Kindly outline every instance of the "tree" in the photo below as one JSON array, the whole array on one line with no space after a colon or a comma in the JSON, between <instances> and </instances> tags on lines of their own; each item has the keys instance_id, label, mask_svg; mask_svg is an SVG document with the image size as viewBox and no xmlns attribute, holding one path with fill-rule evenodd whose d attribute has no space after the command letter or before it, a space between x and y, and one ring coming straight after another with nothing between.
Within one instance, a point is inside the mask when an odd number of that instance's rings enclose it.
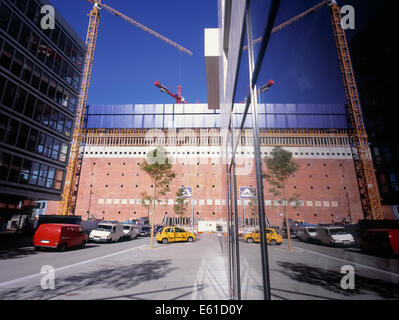
<instances>
[{"instance_id":1,"label":"tree","mask_svg":"<svg viewBox=\"0 0 399 320\"><path fill-rule=\"evenodd\" d=\"M175 172L173 171L172 166L170 159L166 157L166 153L165 149L161 147L157 147L157 148L147 153L147 159L140 165L140 169L149 175L152 181L152 185L153 191L151 195L144 192L141 194L143 198L149 201L153 204L153 210L152 214L150 218L151 226L151 240L150 245L153 249L154 224L154 220L156 215L156 206L160 197L171 191L170 190L169 185L176 176Z\"/></svg>"},{"instance_id":2,"label":"tree","mask_svg":"<svg viewBox=\"0 0 399 320\"><path fill-rule=\"evenodd\" d=\"M292 153L283 149L280 147L275 147L271 153L271 157L266 157L264 160L269 172L268 174L264 174L263 177L267 180L271 187L270 191L277 197L279 197L278 201L282 204L284 215L284 219L287 229L288 247L291 252L292 247L289 223L288 222L287 209L287 205L292 202L297 202L298 196L297 194L292 195L289 199L287 196L286 186L289 179L299 168L298 164L292 159Z\"/></svg>"},{"instance_id":3,"label":"tree","mask_svg":"<svg viewBox=\"0 0 399 320\"><path fill-rule=\"evenodd\" d=\"M184 197L184 187L181 187L176 194L176 202L174 206L174 211L177 216L184 217L186 212L188 208L188 204L186 199Z\"/></svg>"}]
</instances>

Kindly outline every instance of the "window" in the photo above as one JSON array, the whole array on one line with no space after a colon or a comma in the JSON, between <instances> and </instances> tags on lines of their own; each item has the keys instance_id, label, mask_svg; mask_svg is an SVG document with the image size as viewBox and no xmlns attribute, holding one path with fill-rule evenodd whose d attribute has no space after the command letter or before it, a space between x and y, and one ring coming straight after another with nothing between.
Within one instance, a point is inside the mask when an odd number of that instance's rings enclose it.
<instances>
[{"instance_id":1,"label":"window","mask_svg":"<svg viewBox=\"0 0 399 320\"><path fill-rule=\"evenodd\" d=\"M46 62L45 62L48 68L52 69L54 63L55 57L55 51L51 48L49 46L46 59Z\"/></svg>"},{"instance_id":2,"label":"window","mask_svg":"<svg viewBox=\"0 0 399 320\"><path fill-rule=\"evenodd\" d=\"M46 135L42 133L40 133L37 145L37 149L36 152L40 154L42 154L44 150L44 146L46 137Z\"/></svg>"},{"instance_id":3,"label":"window","mask_svg":"<svg viewBox=\"0 0 399 320\"><path fill-rule=\"evenodd\" d=\"M52 149L54 141L54 138L50 136L47 136L46 141L44 147L44 156L45 156L49 158L51 157Z\"/></svg>"},{"instance_id":4,"label":"window","mask_svg":"<svg viewBox=\"0 0 399 320\"><path fill-rule=\"evenodd\" d=\"M17 92L15 101L14 106L14 110L16 110L18 112L23 113L24 108L27 95L27 93L24 89L20 88L18 88L18 92Z\"/></svg>"},{"instance_id":5,"label":"window","mask_svg":"<svg viewBox=\"0 0 399 320\"><path fill-rule=\"evenodd\" d=\"M51 112L52 110L50 106L46 104L45 103L44 111L42 119L42 124L46 126L48 126L50 122Z\"/></svg>"},{"instance_id":6,"label":"window","mask_svg":"<svg viewBox=\"0 0 399 320\"><path fill-rule=\"evenodd\" d=\"M22 24L22 21L15 15L14 14L11 20L8 32L9 36L10 34L14 39L18 40L19 35Z\"/></svg>"},{"instance_id":7,"label":"window","mask_svg":"<svg viewBox=\"0 0 399 320\"><path fill-rule=\"evenodd\" d=\"M5 136L8 121L8 117L0 113L0 142L2 142Z\"/></svg>"},{"instance_id":8,"label":"window","mask_svg":"<svg viewBox=\"0 0 399 320\"><path fill-rule=\"evenodd\" d=\"M60 33L60 29L57 23L55 26L55 29L52 30L51 40L56 44L58 43L58 41Z\"/></svg>"},{"instance_id":9,"label":"window","mask_svg":"<svg viewBox=\"0 0 399 320\"><path fill-rule=\"evenodd\" d=\"M22 163L22 158L15 156L14 155L10 169L8 179L8 181L16 183L18 183L20 170Z\"/></svg>"},{"instance_id":10,"label":"window","mask_svg":"<svg viewBox=\"0 0 399 320\"><path fill-rule=\"evenodd\" d=\"M51 189L52 189L54 185L54 181L56 169L51 167L49 169L47 178L46 183L46 188Z\"/></svg>"},{"instance_id":11,"label":"window","mask_svg":"<svg viewBox=\"0 0 399 320\"><path fill-rule=\"evenodd\" d=\"M58 118L60 113L57 110L53 109L50 119L50 128L54 130L56 129L57 125Z\"/></svg>"},{"instance_id":12,"label":"window","mask_svg":"<svg viewBox=\"0 0 399 320\"><path fill-rule=\"evenodd\" d=\"M46 180L48 172L49 167L47 165L43 165L43 163L40 168L38 180L38 186L45 187Z\"/></svg>"},{"instance_id":13,"label":"window","mask_svg":"<svg viewBox=\"0 0 399 320\"><path fill-rule=\"evenodd\" d=\"M72 43L71 39L68 38L66 43L65 50L64 49L65 54L69 57L71 54L72 47Z\"/></svg>"},{"instance_id":14,"label":"window","mask_svg":"<svg viewBox=\"0 0 399 320\"><path fill-rule=\"evenodd\" d=\"M56 172L56 176L54 188L56 190L61 190L62 183L63 179L64 171L60 170L57 169Z\"/></svg>"},{"instance_id":15,"label":"window","mask_svg":"<svg viewBox=\"0 0 399 320\"><path fill-rule=\"evenodd\" d=\"M44 95L48 95L47 94L49 83L49 76L45 73L43 72L41 80L40 89L40 90Z\"/></svg>"},{"instance_id":16,"label":"window","mask_svg":"<svg viewBox=\"0 0 399 320\"><path fill-rule=\"evenodd\" d=\"M67 136L70 136L71 135L72 121L68 119L66 121L64 134Z\"/></svg>"},{"instance_id":17,"label":"window","mask_svg":"<svg viewBox=\"0 0 399 320\"><path fill-rule=\"evenodd\" d=\"M26 59L22 70L22 75L21 77L25 82L30 83L33 70L34 65L33 64L30 60Z\"/></svg>"},{"instance_id":18,"label":"window","mask_svg":"<svg viewBox=\"0 0 399 320\"><path fill-rule=\"evenodd\" d=\"M32 22L35 22L36 17L38 10L38 6L35 1L30 0L27 8L26 15Z\"/></svg>"},{"instance_id":19,"label":"window","mask_svg":"<svg viewBox=\"0 0 399 320\"><path fill-rule=\"evenodd\" d=\"M32 185L36 185L39 173L40 164L33 161L31 169L31 174L29 180L29 184Z\"/></svg>"},{"instance_id":20,"label":"window","mask_svg":"<svg viewBox=\"0 0 399 320\"><path fill-rule=\"evenodd\" d=\"M41 73L42 72L41 69L35 66L31 83L32 87L36 88L34 89L39 89L39 88Z\"/></svg>"},{"instance_id":21,"label":"window","mask_svg":"<svg viewBox=\"0 0 399 320\"><path fill-rule=\"evenodd\" d=\"M0 28L2 28L5 32L7 29L8 25L11 14L11 12L5 4L1 3L0 4Z\"/></svg>"},{"instance_id":22,"label":"window","mask_svg":"<svg viewBox=\"0 0 399 320\"><path fill-rule=\"evenodd\" d=\"M41 122L44 107L44 103L40 100L37 100L36 107L34 115L34 120L40 122Z\"/></svg>"},{"instance_id":23,"label":"window","mask_svg":"<svg viewBox=\"0 0 399 320\"><path fill-rule=\"evenodd\" d=\"M14 58L11 68L11 72L18 77L22 74L21 73L24 61L24 56L18 52L16 52Z\"/></svg>"},{"instance_id":24,"label":"window","mask_svg":"<svg viewBox=\"0 0 399 320\"><path fill-rule=\"evenodd\" d=\"M52 100L55 101L56 94L56 90L57 84L52 78L49 83L48 97Z\"/></svg>"},{"instance_id":25,"label":"window","mask_svg":"<svg viewBox=\"0 0 399 320\"><path fill-rule=\"evenodd\" d=\"M11 162L11 155L6 153L0 152L0 180L7 180L9 170Z\"/></svg>"},{"instance_id":26,"label":"window","mask_svg":"<svg viewBox=\"0 0 399 320\"><path fill-rule=\"evenodd\" d=\"M54 62L53 71L58 75L59 75L61 68L62 63L62 59L60 55L59 54L55 54L55 58Z\"/></svg>"},{"instance_id":27,"label":"window","mask_svg":"<svg viewBox=\"0 0 399 320\"><path fill-rule=\"evenodd\" d=\"M65 46L66 41L66 37L65 33L61 31L61 32L58 45L59 49L63 51Z\"/></svg>"},{"instance_id":28,"label":"window","mask_svg":"<svg viewBox=\"0 0 399 320\"><path fill-rule=\"evenodd\" d=\"M60 75L62 79L66 81L67 77L68 69L68 62L64 60L62 63L61 73Z\"/></svg>"},{"instance_id":29,"label":"window","mask_svg":"<svg viewBox=\"0 0 399 320\"><path fill-rule=\"evenodd\" d=\"M60 149L59 156L58 160L65 163L66 161L68 150L68 145L65 143L61 143L61 147Z\"/></svg>"},{"instance_id":30,"label":"window","mask_svg":"<svg viewBox=\"0 0 399 320\"><path fill-rule=\"evenodd\" d=\"M44 63L47 55L47 51L48 47L47 43L46 43L42 40L41 39L40 44L38 50L37 58L42 62Z\"/></svg>"},{"instance_id":31,"label":"window","mask_svg":"<svg viewBox=\"0 0 399 320\"><path fill-rule=\"evenodd\" d=\"M57 127L57 132L61 133L62 135L64 128L64 126L66 118L64 114L62 113L60 113L58 118Z\"/></svg>"},{"instance_id":32,"label":"window","mask_svg":"<svg viewBox=\"0 0 399 320\"><path fill-rule=\"evenodd\" d=\"M55 99L57 103L59 103L61 106L62 102L62 98L63 90L64 88L60 85L58 85L57 88L56 95L56 99Z\"/></svg>"},{"instance_id":33,"label":"window","mask_svg":"<svg viewBox=\"0 0 399 320\"><path fill-rule=\"evenodd\" d=\"M32 161L25 159L24 158L23 164L21 168L19 183L24 184L28 184L30 171L32 166Z\"/></svg>"},{"instance_id":34,"label":"window","mask_svg":"<svg viewBox=\"0 0 399 320\"><path fill-rule=\"evenodd\" d=\"M16 145L18 148L25 149L26 144L28 139L29 132L29 128L27 125L23 124L21 124L19 134Z\"/></svg>"},{"instance_id":35,"label":"window","mask_svg":"<svg viewBox=\"0 0 399 320\"><path fill-rule=\"evenodd\" d=\"M36 34L32 32L30 39L29 48L30 51L35 57L38 51L38 48L40 39L39 38Z\"/></svg>"},{"instance_id":36,"label":"window","mask_svg":"<svg viewBox=\"0 0 399 320\"><path fill-rule=\"evenodd\" d=\"M31 128L28 140L27 146L27 150L34 153L36 145L36 141L38 137L39 132L35 129Z\"/></svg>"},{"instance_id":37,"label":"window","mask_svg":"<svg viewBox=\"0 0 399 320\"><path fill-rule=\"evenodd\" d=\"M0 65L6 69L8 70L10 68L11 64L12 58L14 54L15 49L8 44L9 43L4 43L4 44L0 58Z\"/></svg>"},{"instance_id":38,"label":"window","mask_svg":"<svg viewBox=\"0 0 399 320\"><path fill-rule=\"evenodd\" d=\"M77 90L79 89L80 79L80 77L78 73L74 73L73 83L73 87Z\"/></svg>"},{"instance_id":39,"label":"window","mask_svg":"<svg viewBox=\"0 0 399 320\"><path fill-rule=\"evenodd\" d=\"M13 104L15 95L16 94L17 86L13 83L9 81L7 84L4 94L2 103L6 106L11 108Z\"/></svg>"}]
</instances>

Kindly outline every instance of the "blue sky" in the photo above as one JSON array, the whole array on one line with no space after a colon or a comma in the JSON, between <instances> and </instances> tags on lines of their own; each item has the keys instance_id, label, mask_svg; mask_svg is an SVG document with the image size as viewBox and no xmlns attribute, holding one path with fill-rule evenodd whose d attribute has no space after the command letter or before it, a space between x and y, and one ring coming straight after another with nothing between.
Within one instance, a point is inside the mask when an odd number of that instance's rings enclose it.
<instances>
[{"instance_id":1,"label":"blue sky","mask_svg":"<svg viewBox=\"0 0 399 320\"><path fill-rule=\"evenodd\" d=\"M157 79L175 93L179 84L183 87L183 96L190 102L207 103L204 49L204 28L214 28L218 26L217 17L217 0L181 0L163 1L159 0L145 1L107 0L103 2L116 9L192 51L195 55L189 56L105 11L102 12L91 85L88 100L89 104L174 103L174 99L158 90L153 84ZM259 77L259 85L271 78L277 82L274 88L262 97L262 102L277 103L345 103L345 98L327 7L290 27L273 37L266 57L268 62L264 64ZM87 0L50 0L53 4L80 36L85 41L88 22L88 14L92 6ZM320 0L283 0L277 22L281 22L320 2ZM356 25L358 30L377 6L375 1L363 0L345 0L338 4L352 4L356 10ZM237 101L244 99L247 92L248 74L241 74L237 92ZM346 32L350 39L356 31ZM252 0L255 3L264 0Z\"/></svg>"},{"instance_id":2,"label":"blue sky","mask_svg":"<svg viewBox=\"0 0 399 320\"><path fill-rule=\"evenodd\" d=\"M217 0L188 1L184 0L162 1L157 0L147 1L108 0L103 2L181 45L193 52L193 57L183 53L175 48L152 36L106 11L102 11L94 65L88 100L89 104L161 103L175 103L173 98L161 92L153 85L157 79L173 91L177 93L177 85L182 85L183 96L190 102L207 103L204 49L204 28L212 28L217 27ZM88 14L93 6L87 0L51 0L52 3L85 42L88 23Z\"/></svg>"}]
</instances>

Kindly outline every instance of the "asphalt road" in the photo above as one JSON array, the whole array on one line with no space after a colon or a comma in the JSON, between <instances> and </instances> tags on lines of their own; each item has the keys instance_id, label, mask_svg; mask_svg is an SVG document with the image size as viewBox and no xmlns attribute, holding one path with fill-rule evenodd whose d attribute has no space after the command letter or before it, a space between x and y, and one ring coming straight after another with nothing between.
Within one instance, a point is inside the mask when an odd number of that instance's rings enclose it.
<instances>
[{"instance_id":1,"label":"asphalt road","mask_svg":"<svg viewBox=\"0 0 399 320\"><path fill-rule=\"evenodd\" d=\"M50 251L36 251L30 246L0 250L0 299L78 299L82 300L99 299L164 299L229 300L227 268L220 245L222 238L212 234L203 234L194 243L184 243L156 244L156 249L149 249L150 238L139 238L134 240L108 244L89 243L84 249L70 249L64 252ZM292 252L287 250L287 239L281 246L268 246L269 269L272 299L291 299L298 300L321 299L399 299L399 259L395 259L366 255L353 248L333 248L314 244L304 243L294 240ZM260 248L259 244L249 244L240 240L240 271L242 299L263 299ZM355 289L345 290L340 286L343 275L339 272L344 265L353 266L355 273ZM45 274L41 274L42 266L51 266L55 273L55 289L43 289L40 284Z\"/></svg>"}]
</instances>

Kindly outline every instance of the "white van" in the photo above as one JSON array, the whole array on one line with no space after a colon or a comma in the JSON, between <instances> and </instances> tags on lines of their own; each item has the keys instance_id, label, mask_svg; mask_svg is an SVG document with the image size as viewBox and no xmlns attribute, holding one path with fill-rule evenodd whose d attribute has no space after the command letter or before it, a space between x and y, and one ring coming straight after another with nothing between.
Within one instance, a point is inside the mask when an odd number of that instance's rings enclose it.
<instances>
[{"instance_id":1,"label":"white van","mask_svg":"<svg viewBox=\"0 0 399 320\"><path fill-rule=\"evenodd\" d=\"M316 242L317 240L317 232L316 234L317 227L303 227L298 230L298 236L300 240L300 241L307 242Z\"/></svg>"},{"instance_id":2,"label":"white van","mask_svg":"<svg viewBox=\"0 0 399 320\"><path fill-rule=\"evenodd\" d=\"M329 227L318 227L316 231L317 235L317 239L323 244L332 246L337 245L350 245L354 244L355 241L352 235L345 230L345 228L341 227L336 227L333 226Z\"/></svg>"},{"instance_id":3,"label":"white van","mask_svg":"<svg viewBox=\"0 0 399 320\"><path fill-rule=\"evenodd\" d=\"M136 225L129 224L125 224L123 225L124 239L127 240L136 239L139 233L138 229L136 226Z\"/></svg>"},{"instance_id":4,"label":"white van","mask_svg":"<svg viewBox=\"0 0 399 320\"><path fill-rule=\"evenodd\" d=\"M89 241L98 242L114 242L122 240L124 238L123 225L114 223L112 223L102 222L98 224L96 228L91 231L89 237Z\"/></svg>"}]
</instances>

